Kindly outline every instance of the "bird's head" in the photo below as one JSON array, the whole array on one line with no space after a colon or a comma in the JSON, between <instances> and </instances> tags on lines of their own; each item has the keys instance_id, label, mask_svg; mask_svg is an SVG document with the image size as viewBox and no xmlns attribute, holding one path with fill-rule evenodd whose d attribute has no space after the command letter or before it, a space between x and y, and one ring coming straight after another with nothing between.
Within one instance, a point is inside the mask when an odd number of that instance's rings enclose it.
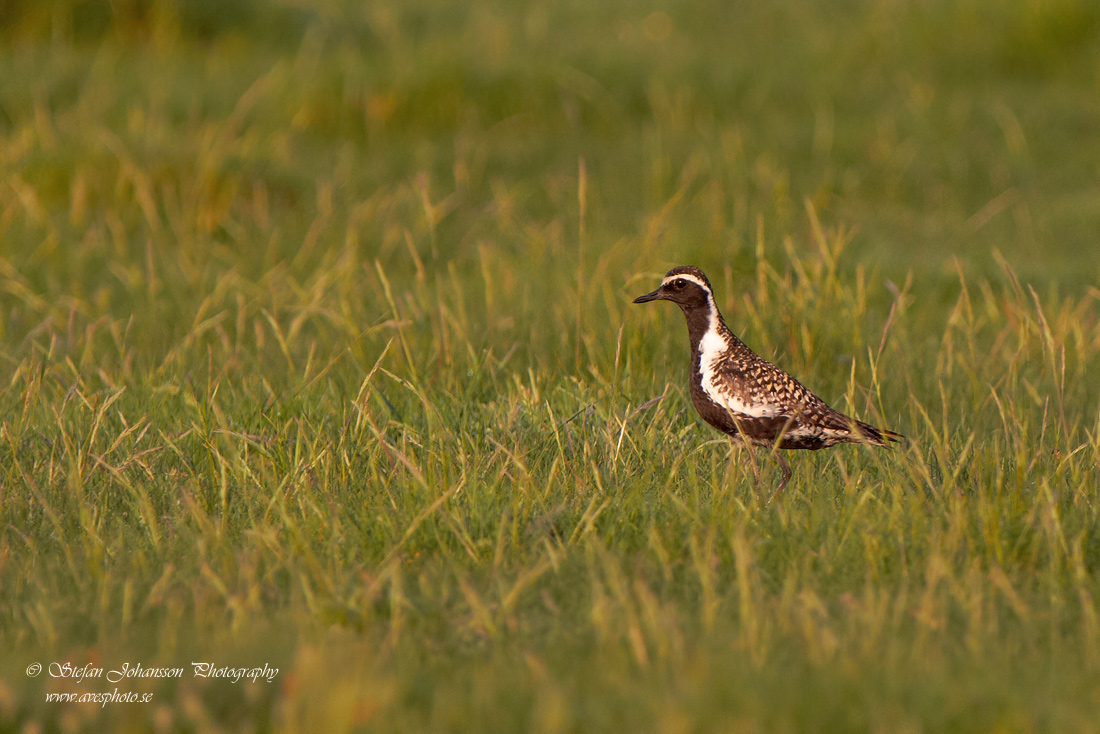
<instances>
[{"instance_id":1,"label":"bird's head","mask_svg":"<svg viewBox=\"0 0 1100 734\"><path fill-rule=\"evenodd\" d=\"M633 302L637 304L658 300L670 300L686 311L698 308L708 308L713 301L712 291L709 281L702 271L692 266L682 266L671 269L665 276L660 287L656 290L636 298Z\"/></svg>"}]
</instances>

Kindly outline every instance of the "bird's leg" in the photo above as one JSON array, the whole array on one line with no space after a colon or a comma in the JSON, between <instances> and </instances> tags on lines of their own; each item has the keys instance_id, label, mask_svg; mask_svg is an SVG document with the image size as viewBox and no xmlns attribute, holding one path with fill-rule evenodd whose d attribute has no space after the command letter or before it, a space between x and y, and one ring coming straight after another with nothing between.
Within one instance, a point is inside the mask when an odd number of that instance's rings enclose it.
<instances>
[{"instance_id":1,"label":"bird's leg","mask_svg":"<svg viewBox=\"0 0 1100 734\"><path fill-rule=\"evenodd\" d=\"M776 488L768 500L768 504L780 494L787 485L792 475L790 466L785 457L780 453L778 449L774 449L774 453L775 457L780 467L782 475L781 480Z\"/></svg>"},{"instance_id":2,"label":"bird's leg","mask_svg":"<svg viewBox=\"0 0 1100 734\"><path fill-rule=\"evenodd\" d=\"M753 477L753 485L754 491L758 489L759 485L759 474L756 455L752 442L745 440L731 442L736 446L739 456L743 447L748 454Z\"/></svg>"}]
</instances>

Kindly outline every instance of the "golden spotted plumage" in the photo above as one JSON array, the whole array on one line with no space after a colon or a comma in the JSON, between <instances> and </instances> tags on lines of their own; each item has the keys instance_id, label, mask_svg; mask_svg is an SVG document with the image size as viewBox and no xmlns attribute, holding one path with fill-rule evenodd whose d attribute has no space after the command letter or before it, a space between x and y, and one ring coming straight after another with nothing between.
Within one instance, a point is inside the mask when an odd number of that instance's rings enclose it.
<instances>
[{"instance_id":1,"label":"golden spotted plumage","mask_svg":"<svg viewBox=\"0 0 1100 734\"><path fill-rule=\"evenodd\" d=\"M656 300L670 300L679 305L687 320L692 352L691 396L694 407L709 424L732 437L752 443L776 448L816 450L840 443L865 443L882 446L900 439L900 435L851 418L833 409L789 374L757 355L729 330L716 305L709 281L699 268L683 266L669 271L658 290L635 299L635 304ZM779 489L786 485L790 475L789 467L781 455L776 454L784 474Z\"/></svg>"}]
</instances>

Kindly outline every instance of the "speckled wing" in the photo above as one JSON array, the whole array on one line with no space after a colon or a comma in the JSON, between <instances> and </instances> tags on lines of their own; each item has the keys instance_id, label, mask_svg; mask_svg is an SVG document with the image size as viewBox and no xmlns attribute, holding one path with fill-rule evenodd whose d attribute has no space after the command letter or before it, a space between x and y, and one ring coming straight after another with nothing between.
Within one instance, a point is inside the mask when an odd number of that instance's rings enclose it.
<instances>
[{"instance_id":1,"label":"speckled wing","mask_svg":"<svg viewBox=\"0 0 1100 734\"><path fill-rule=\"evenodd\" d=\"M814 449L853 439L849 418L830 407L789 374L751 353L730 355L712 366L712 397L726 408L727 416L715 416L726 425L721 426L708 418L708 422L731 434L730 428L756 442L772 444L782 435L779 447L794 449Z\"/></svg>"}]
</instances>

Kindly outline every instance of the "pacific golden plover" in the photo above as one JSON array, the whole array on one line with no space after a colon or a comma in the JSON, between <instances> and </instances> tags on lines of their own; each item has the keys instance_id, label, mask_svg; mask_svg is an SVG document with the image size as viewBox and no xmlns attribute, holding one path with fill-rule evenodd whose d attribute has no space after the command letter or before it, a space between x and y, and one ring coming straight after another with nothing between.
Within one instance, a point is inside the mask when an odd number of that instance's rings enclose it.
<instances>
[{"instance_id":1,"label":"pacific golden plover","mask_svg":"<svg viewBox=\"0 0 1100 734\"><path fill-rule=\"evenodd\" d=\"M817 450L841 443L864 443L880 446L899 441L904 436L851 418L833 409L786 372L757 355L728 329L716 304L710 283L702 271L692 266L681 266L668 271L658 289L634 299L636 304L659 300L672 301L680 307L686 318L691 346L690 393L694 407L707 423L731 437L742 440L749 446L760 445L781 449ZM775 492L780 492L787 484L792 474L786 458L775 452L783 476Z\"/></svg>"}]
</instances>

